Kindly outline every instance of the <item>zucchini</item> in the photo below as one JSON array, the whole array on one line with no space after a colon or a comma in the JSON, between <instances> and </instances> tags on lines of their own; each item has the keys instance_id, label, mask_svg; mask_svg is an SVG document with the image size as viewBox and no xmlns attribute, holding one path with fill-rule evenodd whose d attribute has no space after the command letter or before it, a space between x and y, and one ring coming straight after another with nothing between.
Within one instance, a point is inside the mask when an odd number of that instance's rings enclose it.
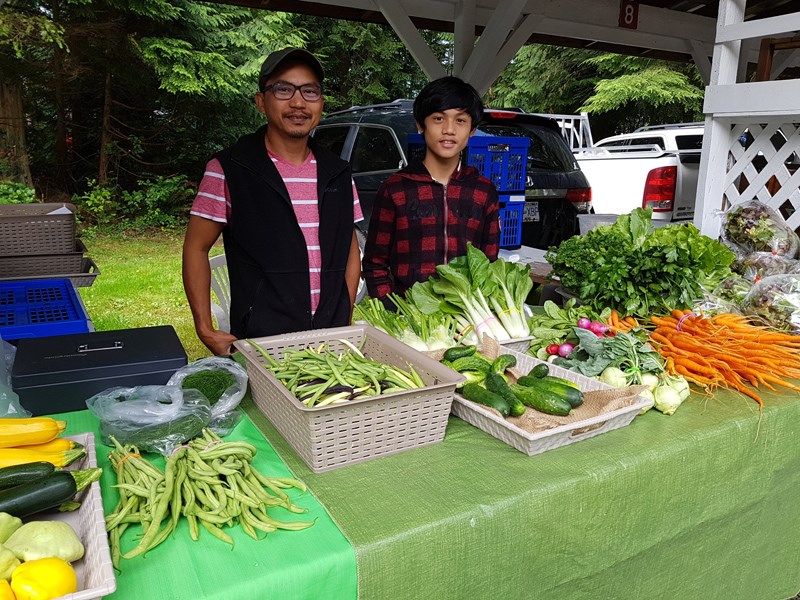
<instances>
[{"instance_id":1,"label":"zucchini","mask_svg":"<svg viewBox=\"0 0 800 600\"><path fill-rule=\"evenodd\" d=\"M19 485L45 477L54 472L55 468L52 463L45 461L38 461L28 463L0 468L0 489L10 488Z\"/></svg>"},{"instance_id":2,"label":"zucchini","mask_svg":"<svg viewBox=\"0 0 800 600\"><path fill-rule=\"evenodd\" d=\"M523 404L541 412L548 414L560 416L568 416L572 407L566 400L535 387L516 384L512 384L510 388Z\"/></svg>"},{"instance_id":3,"label":"zucchini","mask_svg":"<svg viewBox=\"0 0 800 600\"><path fill-rule=\"evenodd\" d=\"M0 491L0 511L21 518L40 512L57 508L73 499L78 492L100 477L103 469L97 468L74 471L56 471L42 478Z\"/></svg>"},{"instance_id":4,"label":"zucchini","mask_svg":"<svg viewBox=\"0 0 800 600\"><path fill-rule=\"evenodd\" d=\"M486 375L485 385L488 391L493 392L505 399L510 408L510 416L520 416L524 413L526 409L525 405L521 402L511 390L505 379L499 374L491 372Z\"/></svg>"},{"instance_id":5,"label":"zucchini","mask_svg":"<svg viewBox=\"0 0 800 600\"><path fill-rule=\"evenodd\" d=\"M532 368L527 375L535 378L543 378L549 374L549 366L545 363L541 363Z\"/></svg>"},{"instance_id":6,"label":"zucchini","mask_svg":"<svg viewBox=\"0 0 800 600\"><path fill-rule=\"evenodd\" d=\"M510 407L506 400L497 394L491 392L479 385L474 383L467 383L461 390L462 395L469 400L496 409L504 418L510 414Z\"/></svg>"},{"instance_id":7,"label":"zucchini","mask_svg":"<svg viewBox=\"0 0 800 600\"><path fill-rule=\"evenodd\" d=\"M572 382L568 382L564 379L547 375L542 378L538 378L530 376L525 376L521 377L517 380L517 384L527 387L533 387L553 396L566 400L572 408L579 406L583 403L583 392Z\"/></svg>"},{"instance_id":8,"label":"zucchini","mask_svg":"<svg viewBox=\"0 0 800 600\"><path fill-rule=\"evenodd\" d=\"M469 345L467 346L458 346L447 349L444 353L444 359L451 362L463 357L471 356L475 354L477 349L476 345Z\"/></svg>"},{"instance_id":9,"label":"zucchini","mask_svg":"<svg viewBox=\"0 0 800 600\"><path fill-rule=\"evenodd\" d=\"M494 373L503 374L505 370L516 365L517 359L512 355L508 354L504 354L499 356L492 362L491 369Z\"/></svg>"},{"instance_id":10,"label":"zucchini","mask_svg":"<svg viewBox=\"0 0 800 600\"><path fill-rule=\"evenodd\" d=\"M484 358L478 355L474 355L472 356L462 357L452 361L452 368L459 372L468 370L473 371L479 371L484 373L488 373L491 367L491 363Z\"/></svg>"}]
</instances>

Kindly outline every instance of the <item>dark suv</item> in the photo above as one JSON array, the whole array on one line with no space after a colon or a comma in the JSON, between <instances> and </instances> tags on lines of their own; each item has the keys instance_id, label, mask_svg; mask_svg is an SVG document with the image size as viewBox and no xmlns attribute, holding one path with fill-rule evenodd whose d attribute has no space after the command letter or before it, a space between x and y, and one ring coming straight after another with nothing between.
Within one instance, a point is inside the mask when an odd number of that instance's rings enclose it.
<instances>
[{"instance_id":1,"label":"dark suv","mask_svg":"<svg viewBox=\"0 0 800 600\"><path fill-rule=\"evenodd\" d=\"M515 110L486 109L476 135L485 135L515 137L526 136L530 139L528 158L522 245L544 249L578 233L577 214L589 212L591 201L590 186L562 136L556 120ZM396 100L390 103L352 108L330 114L324 118L314 132L314 140L350 162L365 218L364 233L370 217L377 189L386 178L409 162L408 136L417 133L410 100Z\"/></svg>"}]
</instances>

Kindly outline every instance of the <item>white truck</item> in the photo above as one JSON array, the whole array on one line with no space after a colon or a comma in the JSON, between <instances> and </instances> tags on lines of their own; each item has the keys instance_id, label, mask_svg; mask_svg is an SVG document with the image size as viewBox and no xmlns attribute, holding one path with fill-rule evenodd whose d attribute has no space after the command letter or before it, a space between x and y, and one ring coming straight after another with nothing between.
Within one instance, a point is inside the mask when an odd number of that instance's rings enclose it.
<instances>
[{"instance_id":1,"label":"white truck","mask_svg":"<svg viewBox=\"0 0 800 600\"><path fill-rule=\"evenodd\" d=\"M653 220L665 222L689 220L693 219L704 127L702 122L644 127L630 133L605 138L588 147L573 147L573 152L592 189L592 204L594 213L613 215L625 214L638 207L650 206L653 210Z\"/></svg>"}]
</instances>

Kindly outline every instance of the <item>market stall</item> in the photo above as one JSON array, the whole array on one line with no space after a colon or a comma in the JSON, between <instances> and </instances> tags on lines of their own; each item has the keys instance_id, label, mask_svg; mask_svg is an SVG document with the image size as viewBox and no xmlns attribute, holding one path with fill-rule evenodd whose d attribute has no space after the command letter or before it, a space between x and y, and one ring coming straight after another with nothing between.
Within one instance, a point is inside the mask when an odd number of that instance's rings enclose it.
<instances>
[{"instance_id":1,"label":"market stall","mask_svg":"<svg viewBox=\"0 0 800 600\"><path fill-rule=\"evenodd\" d=\"M313 473L247 398L242 406L252 421L243 420L232 435L258 446L260 465L274 473L292 473L308 484L310 493L296 499L318 521L303 532L276 532L259 543L237 533L235 549L207 536L193 543L183 522L172 538L146 556L124 562L113 598L261 598L279 594L285 598L435 598L491 597L626 598L663 597L680 598L788 598L800 589L798 574L800 504L796 503L800 449L793 440L800 424L800 405L795 394L766 394L762 416L751 401L727 392L708 399L694 398L670 418L651 410L627 427L530 458L458 419L451 417L443 443L321 474ZM97 431L97 421L86 411L65 414L71 431ZM115 503L109 468L101 483L106 510ZM102 457L107 449L99 445L100 465L109 467Z\"/></svg>"}]
</instances>

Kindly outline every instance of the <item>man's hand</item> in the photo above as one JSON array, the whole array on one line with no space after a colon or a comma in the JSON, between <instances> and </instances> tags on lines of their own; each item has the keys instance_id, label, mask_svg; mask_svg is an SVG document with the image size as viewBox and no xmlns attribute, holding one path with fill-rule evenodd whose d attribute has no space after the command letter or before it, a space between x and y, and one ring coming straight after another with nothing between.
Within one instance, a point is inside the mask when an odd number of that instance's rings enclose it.
<instances>
[{"instance_id":1,"label":"man's hand","mask_svg":"<svg viewBox=\"0 0 800 600\"><path fill-rule=\"evenodd\" d=\"M199 334L200 339L209 350L215 355L226 355L231 354L235 349L231 346L238 338L229 333L219 330L213 330L209 333Z\"/></svg>"}]
</instances>

